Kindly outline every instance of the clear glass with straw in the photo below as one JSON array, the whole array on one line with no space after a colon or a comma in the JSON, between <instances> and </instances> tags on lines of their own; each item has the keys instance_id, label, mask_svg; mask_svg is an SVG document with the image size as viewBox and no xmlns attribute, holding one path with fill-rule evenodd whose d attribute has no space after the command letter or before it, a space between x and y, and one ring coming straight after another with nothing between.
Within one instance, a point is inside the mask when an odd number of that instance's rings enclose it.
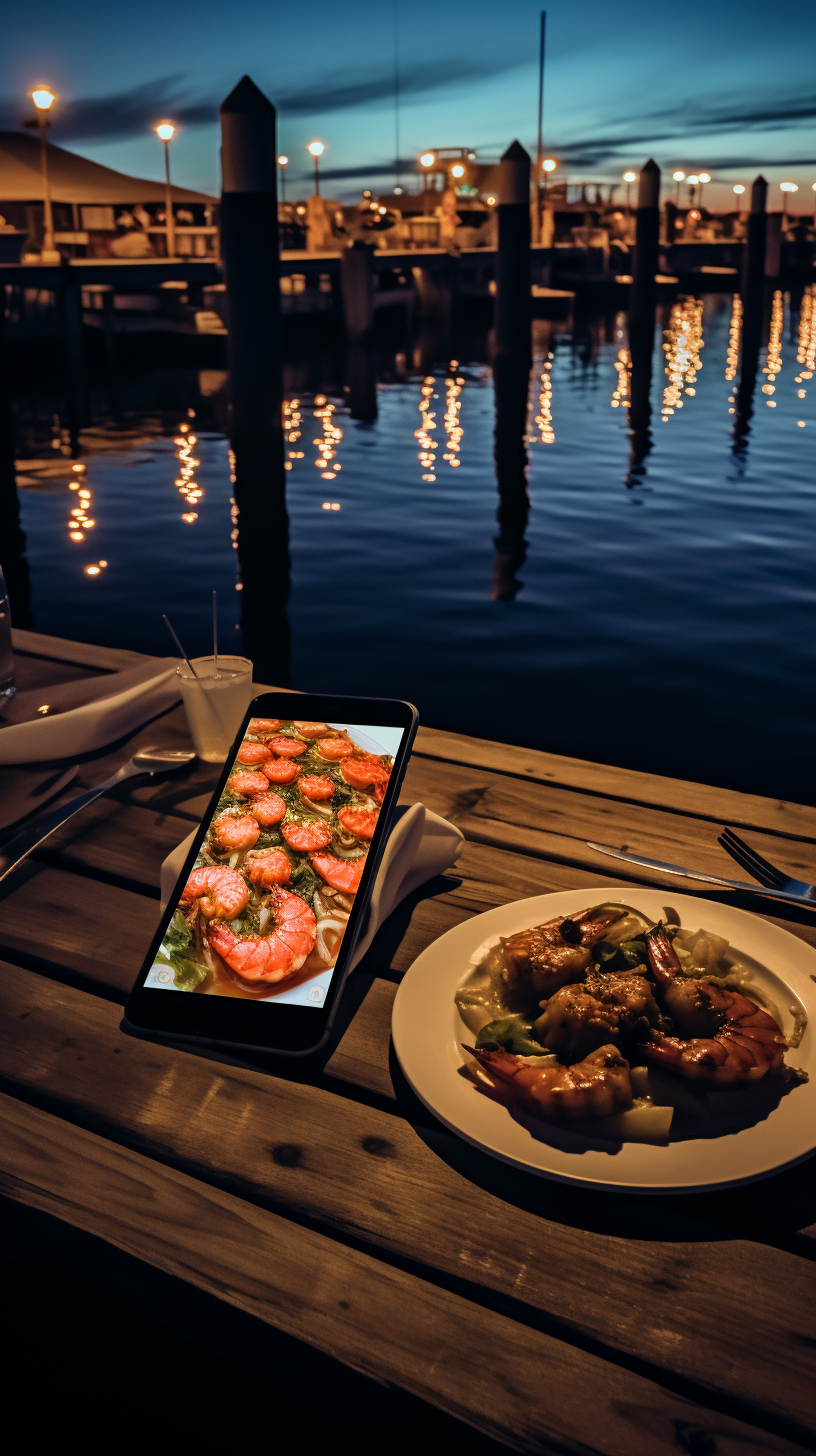
<instances>
[{"instance_id":1,"label":"clear glass with straw","mask_svg":"<svg viewBox=\"0 0 816 1456\"><path fill-rule=\"evenodd\" d=\"M168 619L164 619L184 661L176 669L188 723L197 757L211 763L224 762L253 694L252 681L253 662L241 656L218 654L215 593L213 593L213 655L189 659Z\"/></svg>"}]
</instances>

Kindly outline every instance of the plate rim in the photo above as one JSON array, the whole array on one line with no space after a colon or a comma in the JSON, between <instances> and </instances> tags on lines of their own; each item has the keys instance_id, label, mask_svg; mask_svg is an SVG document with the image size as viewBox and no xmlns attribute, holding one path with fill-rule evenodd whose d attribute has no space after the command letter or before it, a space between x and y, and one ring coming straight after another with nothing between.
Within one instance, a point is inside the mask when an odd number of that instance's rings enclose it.
<instances>
[{"instance_id":1,"label":"plate rim","mask_svg":"<svg viewBox=\"0 0 816 1456\"><path fill-rule=\"evenodd\" d=\"M668 904L672 900L701 908L709 906L716 911L729 911L752 920L759 919L769 933L791 943L796 952L815 957L812 977L816 980L816 949L774 922L728 902L718 902L686 892L673 892L670 886L635 886L630 884L580 887L554 890L497 905L455 925L434 940L415 958L401 979L392 1008L391 1028L394 1051L401 1071L413 1093L435 1118L458 1137L481 1152L521 1171L569 1186L628 1195L660 1195L675 1196L740 1187L769 1178L807 1160L816 1152L816 1122L811 1147L767 1168L719 1180L667 1183L612 1181L585 1174L548 1169L524 1159L464 1130L425 1094L412 1075L401 1054L403 989L416 968L425 961L450 937L474 938L468 933L489 917L497 917L507 912L573 895L587 898L592 904L592 897L598 894L607 901L637 893L663 896ZM479 943L495 931L486 930L475 943ZM808 1006L809 1021L816 1008Z\"/></svg>"}]
</instances>

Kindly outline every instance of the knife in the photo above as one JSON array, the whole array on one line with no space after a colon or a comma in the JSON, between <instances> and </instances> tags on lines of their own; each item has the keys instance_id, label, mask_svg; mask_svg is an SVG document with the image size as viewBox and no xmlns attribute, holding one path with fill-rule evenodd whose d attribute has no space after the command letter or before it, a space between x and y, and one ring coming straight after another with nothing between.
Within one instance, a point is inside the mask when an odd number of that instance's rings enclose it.
<instances>
[{"instance_id":1,"label":"knife","mask_svg":"<svg viewBox=\"0 0 816 1456\"><path fill-rule=\"evenodd\" d=\"M676 875L721 887L754 893L816 909L816 902L799 894L769 888L758 883L730 880L692 870L688 868L648 858L592 842L586 842L587 847L595 851L623 861L669 874Z\"/></svg>"}]
</instances>

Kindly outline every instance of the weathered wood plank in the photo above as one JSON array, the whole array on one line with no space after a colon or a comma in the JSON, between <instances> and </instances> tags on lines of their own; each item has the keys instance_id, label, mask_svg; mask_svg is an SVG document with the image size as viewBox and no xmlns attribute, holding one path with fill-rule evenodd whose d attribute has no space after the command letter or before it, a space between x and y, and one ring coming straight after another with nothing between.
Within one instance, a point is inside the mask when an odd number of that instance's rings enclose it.
<instances>
[{"instance_id":1,"label":"weathered wood plank","mask_svg":"<svg viewBox=\"0 0 816 1456\"><path fill-rule=\"evenodd\" d=\"M748 828L762 828L779 835L790 835L816 841L816 808L645 773L455 734L420 726L414 751L418 755L490 769L538 782L554 784L642 804L671 809L703 818Z\"/></svg>"},{"instance_id":2,"label":"weathered wood plank","mask_svg":"<svg viewBox=\"0 0 816 1456\"><path fill-rule=\"evenodd\" d=\"M603 1233L597 1228L599 1203L590 1196L500 1169L502 1197L485 1190L497 1168L447 1135L421 1131L379 1109L339 1099L324 1088L292 1082L121 1036L118 1009L95 997L8 965L2 968L2 1060L4 1085L102 1134L266 1205L290 1210L296 1217L492 1292L494 1297L546 1313L550 1330L568 1329L645 1363L650 1370L693 1380L718 1397L740 1402L740 1415L761 1410L806 1427L814 1420L807 1339L816 1338L816 1269L790 1253L739 1240L707 1240L677 1212L673 1236L654 1238L654 1210L635 1198L603 1200ZM463 1152L467 1155L468 1175L456 1171Z\"/></svg>"},{"instance_id":3,"label":"weathered wood plank","mask_svg":"<svg viewBox=\"0 0 816 1456\"><path fill-rule=\"evenodd\" d=\"M723 1456L800 1451L784 1438L705 1409L638 1375L371 1257L1 1094L0 1187L7 1196L53 1215L229 1303L362 1372L392 1382L521 1452L604 1452L611 1456L628 1456L647 1439L654 1455L676 1453L680 1430L687 1448L715 1450Z\"/></svg>"}]
</instances>

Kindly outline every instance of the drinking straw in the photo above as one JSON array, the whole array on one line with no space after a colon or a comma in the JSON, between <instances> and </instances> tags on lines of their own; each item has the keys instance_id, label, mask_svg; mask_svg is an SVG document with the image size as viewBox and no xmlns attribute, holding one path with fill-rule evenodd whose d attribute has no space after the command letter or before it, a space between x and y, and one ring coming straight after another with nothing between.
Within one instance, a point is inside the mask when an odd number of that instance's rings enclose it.
<instances>
[{"instance_id":1,"label":"drinking straw","mask_svg":"<svg viewBox=\"0 0 816 1456\"><path fill-rule=\"evenodd\" d=\"M163 620L169 631L177 647L179 652L196 680L199 680L198 675L192 663L184 650L179 638L170 621L167 615L163 613Z\"/></svg>"},{"instance_id":2,"label":"drinking straw","mask_svg":"<svg viewBox=\"0 0 816 1456\"><path fill-rule=\"evenodd\" d=\"M218 674L218 648L217 625L217 592L213 589L212 596L213 632L214 675L217 680Z\"/></svg>"}]
</instances>

